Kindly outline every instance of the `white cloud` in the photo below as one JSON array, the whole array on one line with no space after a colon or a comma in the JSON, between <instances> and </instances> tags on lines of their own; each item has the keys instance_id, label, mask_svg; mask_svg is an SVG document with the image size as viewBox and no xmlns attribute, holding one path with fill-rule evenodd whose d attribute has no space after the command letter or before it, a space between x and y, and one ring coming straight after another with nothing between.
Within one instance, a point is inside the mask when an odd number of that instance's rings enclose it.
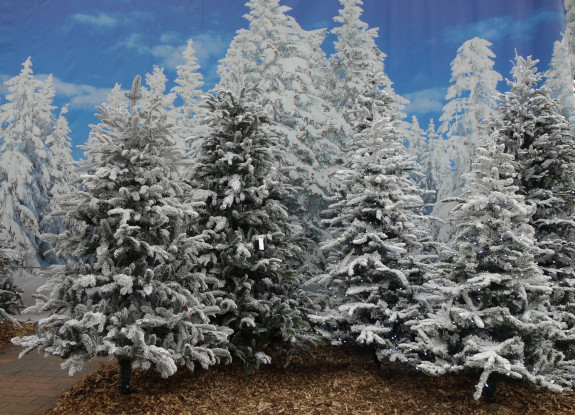
<instances>
[{"instance_id":1,"label":"white cloud","mask_svg":"<svg viewBox=\"0 0 575 415\"><path fill-rule=\"evenodd\" d=\"M179 65L185 63L182 55L187 43L182 42L182 36L174 32L167 32L160 36L160 43L154 44L141 33L133 33L125 40L117 45L125 47L136 49L138 53L151 55L159 59L159 65L170 69L174 69ZM228 46L228 41L224 40L221 35L213 33L203 33L193 37L195 53L199 63L202 67L206 66L212 57L220 58L224 56ZM176 42L181 44L176 46Z\"/></svg>"},{"instance_id":2,"label":"white cloud","mask_svg":"<svg viewBox=\"0 0 575 415\"><path fill-rule=\"evenodd\" d=\"M53 85L55 89L56 96L63 97L69 102L71 108L93 109L98 106L107 101L107 97L111 90L106 88L98 88L91 85L83 84L76 84L63 81L56 77L52 77ZM4 85L0 84L0 93L4 101L4 96L8 93L8 89ZM14 77L4 74L0 74L0 83ZM45 74L39 74L34 76L40 80L44 81L50 76Z\"/></svg>"},{"instance_id":3,"label":"white cloud","mask_svg":"<svg viewBox=\"0 0 575 415\"><path fill-rule=\"evenodd\" d=\"M539 25L546 22L564 19L562 14L548 10L543 9L539 9L525 19L520 21L509 15L505 16L499 16L465 25L451 26L444 28L443 37L445 41L452 43L460 44L476 36L492 41L500 41L504 39L519 39L528 40L533 39L537 32Z\"/></svg>"},{"instance_id":4,"label":"white cloud","mask_svg":"<svg viewBox=\"0 0 575 415\"><path fill-rule=\"evenodd\" d=\"M423 115L435 112L441 112L443 107L444 98L446 94L446 88L437 87L437 88L426 89L404 95L410 102L406 107L405 112L412 114Z\"/></svg>"},{"instance_id":5,"label":"white cloud","mask_svg":"<svg viewBox=\"0 0 575 415\"><path fill-rule=\"evenodd\" d=\"M194 48L198 61L202 67L202 62L206 63L212 57L223 58L229 45L229 40L225 40L220 34L212 33L203 33L192 37L194 44Z\"/></svg>"},{"instance_id":6,"label":"white cloud","mask_svg":"<svg viewBox=\"0 0 575 415\"><path fill-rule=\"evenodd\" d=\"M73 20L79 23L88 24L95 26L102 27L112 27L118 25L118 20L108 15L103 13L98 13L97 15L91 14L79 13L72 16Z\"/></svg>"},{"instance_id":7,"label":"white cloud","mask_svg":"<svg viewBox=\"0 0 575 415\"><path fill-rule=\"evenodd\" d=\"M160 42L164 43L168 43L181 42L181 35L176 32L165 32L160 35Z\"/></svg>"},{"instance_id":8,"label":"white cloud","mask_svg":"<svg viewBox=\"0 0 575 415\"><path fill-rule=\"evenodd\" d=\"M106 88L98 88L90 85L82 84L76 84L63 81L58 78L54 77L53 82L57 97L58 96L64 96L70 103L70 108L78 108L93 109L98 106L107 101L107 97L111 90Z\"/></svg>"}]
</instances>

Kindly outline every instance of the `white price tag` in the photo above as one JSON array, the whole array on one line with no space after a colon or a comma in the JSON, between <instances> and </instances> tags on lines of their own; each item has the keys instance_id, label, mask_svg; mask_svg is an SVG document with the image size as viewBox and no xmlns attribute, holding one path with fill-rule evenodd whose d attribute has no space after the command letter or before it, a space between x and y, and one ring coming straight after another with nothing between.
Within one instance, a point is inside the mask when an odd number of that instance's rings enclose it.
<instances>
[{"instance_id":1,"label":"white price tag","mask_svg":"<svg viewBox=\"0 0 575 415\"><path fill-rule=\"evenodd\" d=\"M264 236L260 236L258 237L259 241L259 250L264 250Z\"/></svg>"}]
</instances>

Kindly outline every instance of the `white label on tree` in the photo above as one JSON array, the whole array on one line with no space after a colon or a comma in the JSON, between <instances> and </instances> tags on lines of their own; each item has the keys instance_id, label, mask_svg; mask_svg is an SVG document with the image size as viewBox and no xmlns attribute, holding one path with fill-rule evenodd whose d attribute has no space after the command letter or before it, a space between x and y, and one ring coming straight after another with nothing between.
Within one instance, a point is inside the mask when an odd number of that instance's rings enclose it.
<instances>
[{"instance_id":1,"label":"white label on tree","mask_svg":"<svg viewBox=\"0 0 575 415\"><path fill-rule=\"evenodd\" d=\"M260 236L258 237L259 241L259 250L264 250L264 237L262 236Z\"/></svg>"}]
</instances>

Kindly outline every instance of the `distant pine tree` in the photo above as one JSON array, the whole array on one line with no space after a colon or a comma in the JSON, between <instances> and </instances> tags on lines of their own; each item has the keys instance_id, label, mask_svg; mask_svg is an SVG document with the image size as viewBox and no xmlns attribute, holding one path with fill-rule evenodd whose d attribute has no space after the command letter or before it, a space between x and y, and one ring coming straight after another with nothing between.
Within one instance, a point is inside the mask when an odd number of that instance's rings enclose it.
<instances>
[{"instance_id":1,"label":"distant pine tree","mask_svg":"<svg viewBox=\"0 0 575 415\"><path fill-rule=\"evenodd\" d=\"M304 31L292 16L287 15L289 7L281 6L279 0L252 0L245 4L251 9L245 16L249 23L249 28L238 31L218 69L221 80L216 90L233 88L237 75L247 84L256 84L261 92L256 101L271 115L273 132L287 149L286 156L294 168L288 173L292 184L300 186L299 203L287 206L291 213L302 217L307 234L318 242L322 237L319 214L326 206L325 199L338 185L330 176L343 161L342 147L348 136L349 126L328 99L331 76L326 55L319 46L325 37L324 30Z\"/></svg>"},{"instance_id":2,"label":"distant pine tree","mask_svg":"<svg viewBox=\"0 0 575 415\"><path fill-rule=\"evenodd\" d=\"M52 201L53 195L65 191L65 173L69 172L71 160L67 123L64 117L65 108L56 121L53 112L55 108L52 104L55 93L51 77L44 81L40 81L33 76L31 59L27 58L19 75L5 82L10 93L7 97L7 102L0 107L0 200L0 221L3 225L2 239L13 243L26 265L37 266L46 259L45 252L49 247L40 237L41 233L63 228L61 224L51 219L50 215L56 207Z\"/></svg>"},{"instance_id":3,"label":"distant pine tree","mask_svg":"<svg viewBox=\"0 0 575 415\"><path fill-rule=\"evenodd\" d=\"M432 150L433 169L432 174L436 186L438 203L432 213L440 219L446 219L449 215L449 211L454 207L453 203L441 204L442 199L460 196L463 187L465 175L470 172L476 148L481 145L488 135L488 121L496 115L497 84L503 77L493 69L495 55L489 48L492 44L486 40L476 37L463 43L451 65L451 84L445 97L448 101L444 107L438 132L447 140L437 140L438 146ZM444 243L450 239L453 229L449 225L441 227L439 237Z\"/></svg>"}]
</instances>

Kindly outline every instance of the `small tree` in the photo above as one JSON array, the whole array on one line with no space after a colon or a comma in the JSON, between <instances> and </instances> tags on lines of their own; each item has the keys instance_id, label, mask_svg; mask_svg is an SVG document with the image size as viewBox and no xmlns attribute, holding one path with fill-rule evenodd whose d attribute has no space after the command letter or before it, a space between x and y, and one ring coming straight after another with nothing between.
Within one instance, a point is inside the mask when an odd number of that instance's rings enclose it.
<instances>
[{"instance_id":1,"label":"small tree","mask_svg":"<svg viewBox=\"0 0 575 415\"><path fill-rule=\"evenodd\" d=\"M325 220L333 234L333 240L324 243L322 247L328 254L328 274L315 279L327 287L331 305L326 314L313 317L316 322L338 327L329 335L337 344L349 340L374 347L378 360L385 359L411 361L418 358L401 345L414 340L408 323L424 312L416 287L422 283L427 270L423 231L417 226L421 223L422 192L412 179L420 170L415 158L409 155L389 116L382 114L374 104L364 123L367 127L355 136L351 158L337 174L341 176L344 186L339 200L331 205L325 214L331 218Z\"/></svg>"},{"instance_id":2,"label":"small tree","mask_svg":"<svg viewBox=\"0 0 575 415\"><path fill-rule=\"evenodd\" d=\"M555 320L548 307L552 286L550 278L544 275L537 265L534 256L539 251L535 244L534 231L529 221L534 210L518 192L518 187L513 184L515 174L512 155L504 153L504 145L497 145L493 136L488 148L479 147L477 159L463 194L463 201L457 206L454 217L456 232L454 239L455 255L449 277L430 281L429 292L433 295L442 294L437 300L434 314L413 326L425 351L432 351L435 358L419 365L427 374L436 375L452 372L468 371L480 377L473 397L478 400L484 391L488 402L494 401L495 385L499 377L519 378L555 391L561 391L570 384L572 365L564 362L563 355L554 345L562 335L563 324Z\"/></svg>"},{"instance_id":3,"label":"small tree","mask_svg":"<svg viewBox=\"0 0 575 415\"><path fill-rule=\"evenodd\" d=\"M85 361L96 356L107 356L118 359L120 370L120 392L126 394L131 393L130 380L133 367L149 368L154 367L165 377L172 375L180 364L193 371L196 363L205 368L229 356L228 351L219 347L227 340L230 331L211 325L211 316L219 311L214 298L206 289L206 275L200 270L201 251L209 247L202 237L194 234L194 220L198 213L184 199L188 187L174 176L174 166L181 158L181 151L173 146L157 104L138 109L137 104L140 97L140 77L136 76L129 97L130 103L129 112L115 111L104 105L97 114L102 123L85 148L89 157L81 166L84 173L79 180L80 191L66 196L60 203L63 215L76 221L80 227L78 234L68 232L44 237L55 245L52 253L78 261L56 269L52 277L40 290L50 292L48 296L39 296L35 306L27 309L38 312L51 311L51 316L39 322L37 335L24 337L13 341L25 348L21 356L36 347L48 354L63 357L71 375L81 369Z\"/></svg>"},{"instance_id":4,"label":"small tree","mask_svg":"<svg viewBox=\"0 0 575 415\"><path fill-rule=\"evenodd\" d=\"M195 197L206 204L200 215L199 224L210 236L212 261L209 265L210 275L219 281L217 286L223 296L218 322L234 331L231 340L231 349L235 355L242 359L248 373L261 363L270 361L269 351L273 355L285 351L290 359L291 354L304 351L310 337L306 330L309 326L307 319L307 295L300 287L306 275L302 268L303 245L306 241L297 220L289 216L284 203L295 197L296 189L289 184L285 172L285 150L265 126L269 123L268 117L254 101L258 90L239 85L237 91L224 90L206 100L207 111L204 119L209 131L202 139L191 174Z\"/></svg>"}]
</instances>

